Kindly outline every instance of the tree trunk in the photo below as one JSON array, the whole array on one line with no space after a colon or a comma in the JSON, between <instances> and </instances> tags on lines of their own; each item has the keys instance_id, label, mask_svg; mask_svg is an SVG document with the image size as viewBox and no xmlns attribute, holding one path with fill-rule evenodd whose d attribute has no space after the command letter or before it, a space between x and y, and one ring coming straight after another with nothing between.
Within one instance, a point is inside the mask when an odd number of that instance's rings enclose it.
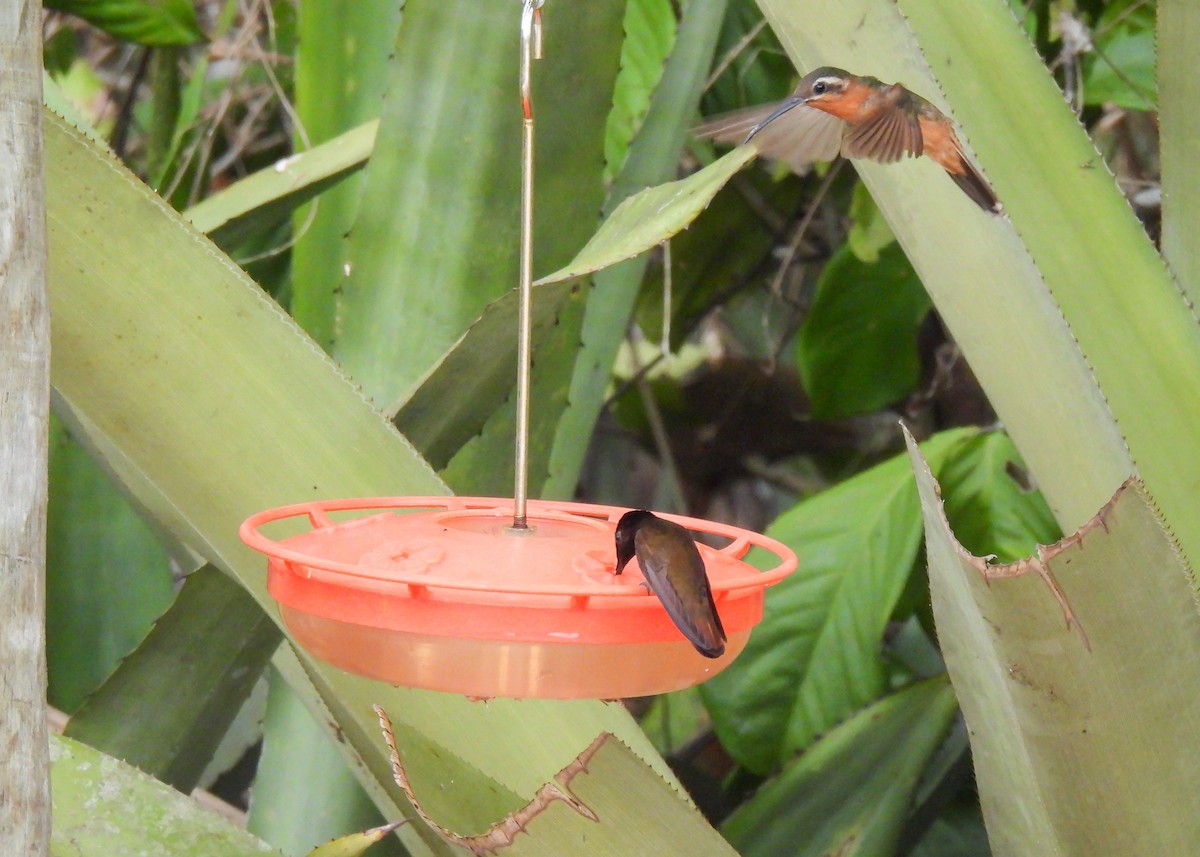
<instances>
[{"instance_id":1,"label":"tree trunk","mask_svg":"<svg viewBox=\"0 0 1200 857\"><path fill-rule=\"evenodd\" d=\"M49 314L45 284L46 265L41 123L41 3L36 1L0 4L0 689L0 854L47 855L50 830L50 799L45 694L44 611L45 521L47 489L47 445L49 389Z\"/></svg>"}]
</instances>

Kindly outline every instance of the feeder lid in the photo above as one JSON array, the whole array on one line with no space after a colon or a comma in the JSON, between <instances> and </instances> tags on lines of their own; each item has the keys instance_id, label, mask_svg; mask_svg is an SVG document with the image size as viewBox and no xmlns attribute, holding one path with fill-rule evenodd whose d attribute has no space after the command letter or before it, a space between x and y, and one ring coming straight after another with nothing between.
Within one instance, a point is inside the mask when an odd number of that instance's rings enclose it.
<instances>
[{"instance_id":1,"label":"feeder lid","mask_svg":"<svg viewBox=\"0 0 1200 857\"><path fill-rule=\"evenodd\" d=\"M625 644L676 644L699 665L712 666L691 648L647 586L635 561L615 575L614 525L628 509L577 503L528 501L529 530L512 530L512 500L462 497L407 497L315 501L261 512L247 519L239 532L245 543L269 556L269 588L294 633L303 621L323 623L325 629L345 626L397 632L423 641L444 639L559 647ZM751 627L761 620L764 589L796 568L795 555L778 541L736 527L680 516L662 515L690 530L726 541L721 548L698 543L724 629L739 651ZM753 546L773 553L778 563L762 572L741 560ZM291 521L291 535L274 540L261 532L265 526L284 527ZM374 668L358 670L379 677L408 676ZM634 695L614 691L604 696Z\"/></svg>"}]
</instances>

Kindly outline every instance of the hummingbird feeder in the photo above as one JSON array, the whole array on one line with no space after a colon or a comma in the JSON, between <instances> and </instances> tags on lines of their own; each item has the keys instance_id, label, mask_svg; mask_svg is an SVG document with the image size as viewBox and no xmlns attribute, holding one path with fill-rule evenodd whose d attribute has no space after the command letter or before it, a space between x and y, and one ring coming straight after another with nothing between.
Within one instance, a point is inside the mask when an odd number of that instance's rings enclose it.
<instances>
[{"instance_id":1,"label":"hummingbird feeder","mask_svg":"<svg viewBox=\"0 0 1200 857\"><path fill-rule=\"evenodd\" d=\"M776 540L731 526L679 516L662 516L693 532L718 537L723 547L697 544L727 639L723 654L713 659L700 654L675 625L634 562L618 576L613 534L625 508L526 499L531 311L533 127L530 78L531 59L540 54L540 0L525 0L522 14L520 84L523 115L520 293L514 498L406 497L314 501L260 512L242 523L240 538L268 557L268 587L293 638L314 656L347 671L389 683L481 697L616 698L662 693L691 686L716 674L739 654L762 615L765 589L796 568L795 554ZM770 569L762 572L742 559L754 547Z\"/></svg>"}]
</instances>

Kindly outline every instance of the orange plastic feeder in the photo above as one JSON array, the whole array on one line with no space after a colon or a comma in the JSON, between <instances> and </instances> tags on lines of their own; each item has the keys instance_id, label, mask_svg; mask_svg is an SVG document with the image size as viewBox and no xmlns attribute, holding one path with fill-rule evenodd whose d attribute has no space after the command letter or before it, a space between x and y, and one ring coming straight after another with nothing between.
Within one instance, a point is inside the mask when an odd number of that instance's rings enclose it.
<instances>
[{"instance_id":1,"label":"orange plastic feeder","mask_svg":"<svg viewBox=\"0 0 1200 857\"><path fill-rule=\"evenodd\" d=\"M614 530L625 508L528 500L528 530L512 530L512 500L460 497L404 497L315 501L261 512L244 521L239 534L248 545L268 556L268 587L292 636L313 655L347 671L393 684L485 697L614 698L662 693L695 685L722 670L739 654L762 615L765 588L796 569L796 556L781 543L756 533L700 519L662 515L690 529L730 540L722 549L699 546L728 641L725 654L716 660L702 657L675 627L634 561L615 576ZM287 518L306 526L304 532L278 540L266 537L260 528ZM761 572L741 560L754 545L766 549L780 561L771 570ZM331 513L376 511L336 522Z\"/></svg>"}]
</instances>

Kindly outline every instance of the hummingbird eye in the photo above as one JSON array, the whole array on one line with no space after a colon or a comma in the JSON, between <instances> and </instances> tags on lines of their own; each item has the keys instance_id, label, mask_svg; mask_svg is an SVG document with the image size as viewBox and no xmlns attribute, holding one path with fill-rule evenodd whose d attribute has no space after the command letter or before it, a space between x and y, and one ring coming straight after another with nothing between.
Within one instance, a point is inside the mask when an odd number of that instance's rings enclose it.
<instances>
[{"instance_id":1,"label":"hummingbird eye","mask_svg":"<svg viewBox=\"0 0 1200 857\"><path fill-rule=\"evenodd\" d=\"M818 95L824 94L827 90L827 82L819 80L813 84L812 90L813 94Z\"/></svg>"}]
</instances>

